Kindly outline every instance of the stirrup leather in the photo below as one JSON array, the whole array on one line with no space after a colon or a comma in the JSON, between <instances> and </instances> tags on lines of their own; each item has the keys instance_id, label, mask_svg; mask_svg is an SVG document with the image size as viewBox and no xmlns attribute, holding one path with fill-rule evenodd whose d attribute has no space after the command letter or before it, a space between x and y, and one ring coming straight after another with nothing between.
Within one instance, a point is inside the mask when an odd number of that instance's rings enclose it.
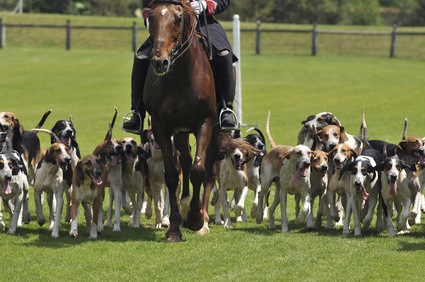
<instances>
[{"instance_id":1,"label":"stirrup leather","mask_svg":"<svg viewBox=\"0 0 425 282\"><path fill-rule=\"evenodd\" d=\"M221 130L227 131L234 130L238 130L240 129L240 125L237 117L235 113L229 108L225 107L220 111L219 118L219 125ZM232 118L235 122L235 126L229 127L223 127L222 124L222 117L223 113L225 113L227 112L231 113L232 117Z\"/></svg>"},{"instance_id":2,"label":"stirrup leather","mask_svg":"<svg viewBox=\"0 0 425 282\"><path fill-rule=\"evenodd\" d=\"M122 130L127 132L140 135L142 132L142 120L141 116L138 112L133 110L129 112L123 117ZM139 121L139 128L134 130L125 128L124 125L124 123L129 122L134 115L135 115L138 117Z\"/></svg>"}]
</instances>

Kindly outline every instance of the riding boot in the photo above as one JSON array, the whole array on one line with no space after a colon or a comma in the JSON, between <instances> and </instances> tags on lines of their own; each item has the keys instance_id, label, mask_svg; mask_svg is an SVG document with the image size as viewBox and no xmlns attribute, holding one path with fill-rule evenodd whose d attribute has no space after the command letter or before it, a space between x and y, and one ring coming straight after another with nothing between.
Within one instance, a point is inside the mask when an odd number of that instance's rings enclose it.
<instances>
[{"instance_id":1,"label":"riding boot","mask_svg":"<svg viewBox=\"0 0 425 282\"><path fill-rule=\"evenodd\" d=\"M131 110L133 114L129 120L123 123L123 130L132 133L136 134L140 134L143 130L143 125L146 111L143 100L143 92L145 80L150 63L148 58L139 59L135 54L133 64L131 80Z\"/></svg>"},{"instance_id":2,"label":"riding boot","mask_svg":"<svg viewBox=\"0 0 425 282\"><path fill-rule=\"evenodd\" d=\"M220 54L216 56L217 72L219 80L220 92L223 97L220 97L223 104L220 116L220 125L222 130L226 130L239 129L239 125L234 119L236 116L233 111L233 103L235 95L235 87L233 61L233 56L232 52L228 52L228 53L224 55L220 55Z\"/></svg>"}]
</instances>

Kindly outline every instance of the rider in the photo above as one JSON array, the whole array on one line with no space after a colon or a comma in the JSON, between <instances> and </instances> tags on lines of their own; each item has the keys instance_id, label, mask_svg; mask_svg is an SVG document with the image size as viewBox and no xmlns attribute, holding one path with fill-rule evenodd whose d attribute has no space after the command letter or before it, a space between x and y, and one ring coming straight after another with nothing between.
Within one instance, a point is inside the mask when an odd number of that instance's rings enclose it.
<instances>
[{"instance_id":1,"label":"rider","mask_svg":"<svg viewBox=\"0 0 425 282\"><path fill-rule=\"evenodd\" d=\"M216 74L219 86L217 88L217 94L219 98L219 107L226 109L222 112L220 124L222 129L237 129L238 126L233 118L235 116L231 109L233 109L234 91L235 86L234 81L233 63L237 60L232 51L231 47L224 30L220 24L213 16L222 12L230 5L230 0L195 0L190 2L191 6L199 17L198 25L202 34L206 36L208 32L210 42L213 47L214 57L216 69ZM146 112L143 101L143 93L144 83L150 63L151 48L152 50L151 40L148 38L139 49L135 55L133 65L131 81L131 109L135 114L129 120L124 122L123 129L126 131L138 134L143 130L143 123ZM150 0L143 0L143 15L145 26L149 29L149 23L148 18L150 11ZM207 26L201 13L206 12Z\"/></svg>"}]
</instances>

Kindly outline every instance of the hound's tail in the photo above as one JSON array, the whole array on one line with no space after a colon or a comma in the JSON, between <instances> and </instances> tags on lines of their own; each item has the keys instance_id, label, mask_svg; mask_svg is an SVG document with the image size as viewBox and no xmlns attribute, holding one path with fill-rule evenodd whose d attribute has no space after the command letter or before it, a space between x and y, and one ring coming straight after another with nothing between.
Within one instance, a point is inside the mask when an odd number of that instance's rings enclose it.
<instances>
[{"instance_id":1,"label":"hound's tail","mask_svg":"<svg viewBox=\"0 0 425 282\"><path fill-rule=\"evenodd\" d=\"M52 110L50 108L49 110L45 112L42 118L38 124L36 125L35 129L40 129L44 124L48 116L51 114Z\"/></svg>"},{"instance_id":2,"label":"hound's tail","mask_svg":"<svg viewBox=\"0 0 425 282\"><path fill-rule=\"evenodd\" d=\"M272 148L276 147L276 144L274 140L271 135L269 126L270 122L270 112L269 110L268 115L266 123L266 132L268 140Z\"/></svg>"},{"instance_id":3,"label":"hound's tail","mask_svg":"<svg viewBox=\"0 0 425 282\"><path fill-rule=\"evenodd\" d=\"M406 117L404 121L404 126L402 134L402 140L406 140L407 131L408 127L408 121Z\"/></svg>"},{"instance_id":4,"label":"hound's tail","mask_svg":"<svg viewBox=\"0 0 425 282\"><path fill-rule=\"evenodd\" d=\"M360 130L359 138L363 140L368 141L368 134L366 122L365 117L365 112L363 107L362 110L362 118Z\"/></svg>"}]
</instances>

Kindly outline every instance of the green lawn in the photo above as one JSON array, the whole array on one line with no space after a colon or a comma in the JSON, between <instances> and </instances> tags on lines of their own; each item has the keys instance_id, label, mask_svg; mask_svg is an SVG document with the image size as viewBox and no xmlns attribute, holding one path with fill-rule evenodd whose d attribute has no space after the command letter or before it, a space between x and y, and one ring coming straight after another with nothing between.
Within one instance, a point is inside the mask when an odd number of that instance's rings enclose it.
<instances>
[{"instance_id":1,"label":"green lawn","mask_svg":"<svg viewBox=\"0 0 425 282\"><path fill-rule=\"evenodd\" d=\"M240 281L336 281L386 281L390 280L419 281L425 273L421 262L425 253L424 223L413 227L410 234L390 239L386 233L376 234L372 228L364 230L362 239L342 235L342 230L306 232L305 225L295 225L293 202L290 196L288 212L291 232L287 234L268 229L268 220L258 225L250 217L247 223L235 223L232 231L211 224L211 235L198 236L183 228L184 242L177 244L167 244L163 242L165 230L155 230L153 221L142 217L143 227L137 230L126 227L130 217L123 215L122 232L117 234L108 229L95 241L90 241L81 222L79 239L68 238L69 224L62 224L59 239L52 239L46 225L40 228L36 222L33 198L30 199L31 223L18 229L16 237L0 234L2 267L1 276L3 281L32 280L37 281L86 280L213 281L235 280ZM425 120L423 116L425 73L424 61L365 57L264 55L256 56L246 52L242 57L243 123L258 125L264 131L267 112L271 110L271 129L274 139L280 144L294 145L302 122L308 115L324 111L331 111L339 118L348 132L357 135L360 125L361 111L364 106L370 138L386 139L394 143L399 142L405 116L409 121L408 135L424 136ZM129 108L130 78L132 55L131 51L113 51L80 49L69 51L56 48L5 48L0 51L0 111L13 111L28 130L35 126L47 108L54 110L44 125L50 129L56 120L67 118L71 113L77 132L77 139L84 155L90 153L105 135L114 107L118 108L119 116L123 116ZM113 133L116 138L127 136L118 122ZM44 148L49 144L49 136L39 133ZM252 196L251 192L246 207L251 208ZM7 225L10 216L3 214ZM212 220L214 212L211 207L210 214ZM278 213L276 225L280 226Z\"/></svg>"}]
</instances>

